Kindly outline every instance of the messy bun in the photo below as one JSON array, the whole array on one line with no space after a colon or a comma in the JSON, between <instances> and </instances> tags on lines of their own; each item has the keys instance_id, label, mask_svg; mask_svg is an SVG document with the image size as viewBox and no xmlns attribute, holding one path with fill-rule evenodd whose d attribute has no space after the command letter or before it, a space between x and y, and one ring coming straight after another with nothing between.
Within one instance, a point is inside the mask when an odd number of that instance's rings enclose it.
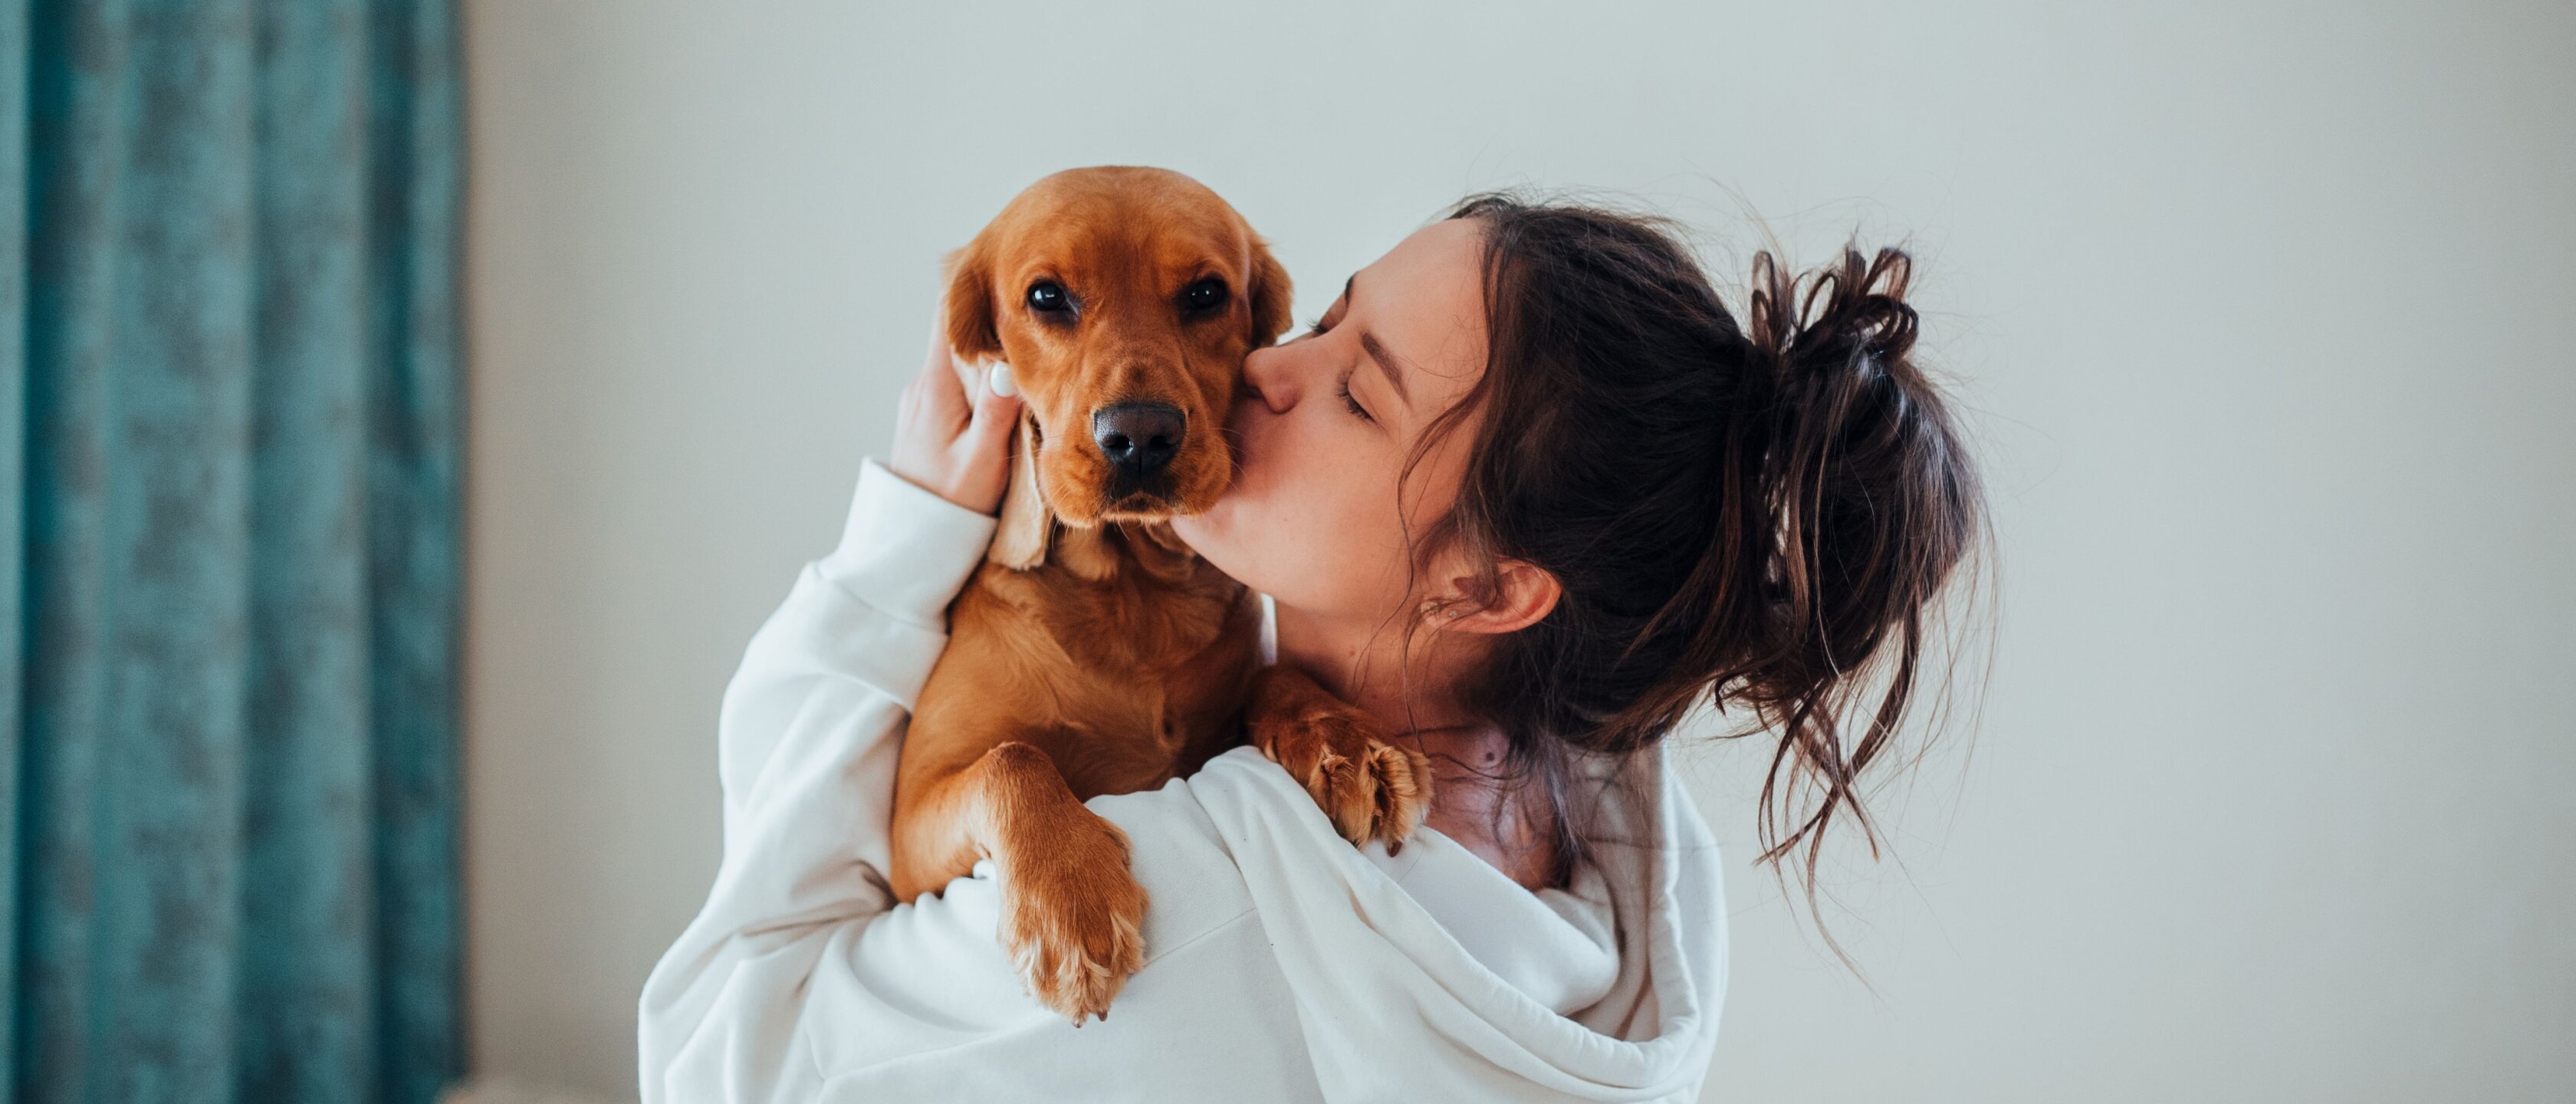
<instances>
[{"instance_id":1,"label":"messy bun","mask_svg":"<svg viewBox=\"0 0 2576 1104\"><path fill-rule=\"evenodd\" d=\"M1983 532L1982 490L1940 392L1911 359L1918 318L1904 300L1911 264L1903 251L1845 252L1838 265L1793 277L1764 252L1754 262L1745 327L1738 324L1691 255L1658 219L1489 194L1469 199L1452 213L1483 227L1489 358L1482 380L1421 444L1476 419L1471 459L1455 509L1417 547L1462 543L1486 566L1507 557L1551 571L1563 588L1557 606L1533 627L1505 636L1465 688L1465 704L1506 730L1516 768L1533 773L1565 814L1570 760L1586 754L1622 756L1654 746L1694 707L1713 702L1776 741L1759 821L1766 862L1801 853L1810 886L1825 828L1848 815L1876 842L1860 803L1862 774L1883 759L1918 693L1938 596ZM1555 816L1560 866L1579 860L1585 836L1573 816Z\"/></svg>"}]
</instances>

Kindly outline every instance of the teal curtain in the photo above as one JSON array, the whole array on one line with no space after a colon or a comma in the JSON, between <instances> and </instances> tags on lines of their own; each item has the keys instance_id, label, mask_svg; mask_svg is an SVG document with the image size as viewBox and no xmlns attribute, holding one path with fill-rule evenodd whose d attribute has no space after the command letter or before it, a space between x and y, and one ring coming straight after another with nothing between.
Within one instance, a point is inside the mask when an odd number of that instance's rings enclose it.
<instances>
[{"instance_id":1,"label":"teal curtain","mask_svg":"<svg viewBox=\"0 0 2576 1104\"><path fill-rule=\"evenodd\" d=\"M256 2L249 0L0 0L0 300L10 305L0 338L0 648L0 802L8 1073L0 1104L81 1101L428 1101L460 1069L456 678L459 379L456 308L459 77L454 17L447 0Z\"/></svg>"}]
</instances>

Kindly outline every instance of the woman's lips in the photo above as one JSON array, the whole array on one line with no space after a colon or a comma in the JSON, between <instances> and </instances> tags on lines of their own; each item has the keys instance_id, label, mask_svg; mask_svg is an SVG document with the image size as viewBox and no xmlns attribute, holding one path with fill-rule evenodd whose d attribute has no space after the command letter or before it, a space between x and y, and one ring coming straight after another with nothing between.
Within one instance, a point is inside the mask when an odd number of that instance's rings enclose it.
<instances>
[{"instance_id":1,"label":"woman's lips","mask_svg":"<svg viewBox=\"0 0 2576 1104\"><path fill-rule=\"evenodd\" d=\"M1242 482L1248 455L1246 441L1254 431L1249 422L1256 416L1250 408L1259 403L1257 398L1238 398L1231 408L1222 434L1228 451L1231 475L1224 494L1231 495Z\"/></svg>"}]
</instances>

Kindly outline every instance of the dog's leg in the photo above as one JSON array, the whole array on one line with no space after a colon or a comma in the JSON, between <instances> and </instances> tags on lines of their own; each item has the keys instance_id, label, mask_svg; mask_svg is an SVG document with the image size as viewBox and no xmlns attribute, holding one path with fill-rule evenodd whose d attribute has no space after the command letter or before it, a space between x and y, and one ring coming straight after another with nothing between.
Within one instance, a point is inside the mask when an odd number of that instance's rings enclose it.
<instances>
[{"instance_id":1,"label":"dog's leg","mask_svg":"<svg viewBox=\"0 0 2576 1104\"><path fill-rule=\"evenodd\" d=\"M1029 742L999 743L966 768L922 786L897 809L893 884L905 900L970 870L979 857L995 860L1002 896L999 939L1034 998L1079 1025L1094 1014L1105 1019L1112 998L1143 962L1141 928L1147 897L1130 870L1127 838L1117 827L1081 805L1046 752Z\"/></svg>"},{"instance_id":2,"label":"dog's leg","mask_svg":"<svg viewBox=\"0 0 2576 1104\"><path fill-rule=\"evenodd\" d=\"M1374 719L1325 690L1302 672L1280 664L1259 671L1246 718L1252 744L1305 786L1342 836L1356 845L1383 838L1390 852L1396 852L1429 810L1432 780L1429 764L1420 752L1385 741Z\"/></svg>"}]
</instances>

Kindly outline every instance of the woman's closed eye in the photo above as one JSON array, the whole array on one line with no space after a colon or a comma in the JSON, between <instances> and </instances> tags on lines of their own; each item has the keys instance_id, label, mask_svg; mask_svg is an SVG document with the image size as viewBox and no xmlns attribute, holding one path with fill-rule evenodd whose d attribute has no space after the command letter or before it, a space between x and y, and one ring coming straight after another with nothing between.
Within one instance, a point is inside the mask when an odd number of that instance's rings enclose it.
<instances>
[{"instance_id":1,"label":"woman's closed eye","mask_svg":"<svg viewBox=\"0 0 2576 1104\"><path fill-rule=\"evenodd\" d=\"M1349 412L1365 421L1374 422L1374 417L1358 403L1351 390L1352 371L1345 370L1340 376L1338 382L1338 394Z\"/></svg>"}]
</instances>

